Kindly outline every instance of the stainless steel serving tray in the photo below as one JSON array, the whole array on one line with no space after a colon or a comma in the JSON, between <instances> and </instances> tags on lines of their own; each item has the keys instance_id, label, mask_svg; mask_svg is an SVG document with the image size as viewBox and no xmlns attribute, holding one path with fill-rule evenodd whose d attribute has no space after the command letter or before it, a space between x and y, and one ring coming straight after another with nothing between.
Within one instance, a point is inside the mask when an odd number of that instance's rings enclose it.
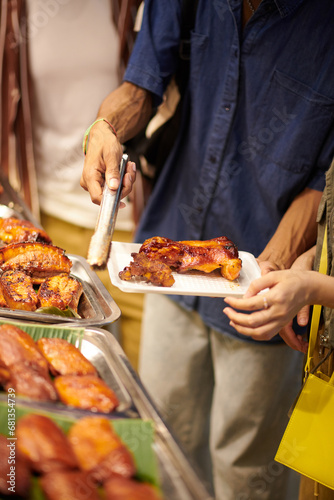
<instances>
[{"instance_id":1,"label":"stainless steel serving tray","mask_svg":"<svg viewBox=\"0 0 334 500\"><path fill-rule=\"evenodd\" d=\"M21 321L28 321L45 323L74 324L84 327L87 326L103 326L111 323L117 320L121 316L121 311L94 271L93 272L84 258L78 255L66 254L72 260L72 267L71 274L79 279L83 286L83 294L80 300L78 311L82 317L80 318L59 316L54 314L48 314L3 308L0 308L0 316Z\"/></svg>"},{"instance_id":2,"label":"stainless steel serving tray","mask_svg":"<svg viewBox=\"0 0 334 500\"><path fill-rule=\"evenodd\" d=\"M78 336L76 343L85 357L91 361L97 369L100 375L105 381L116 393L121 403L119 411L109 414L111 418L140 418L153 421L155 430L154 452L158 463L161 488L165 500L213 500L206 490L198 475L192 467L155 408L147 393L130 364L123 350L113 335L107 331L96 327L84 328L80 336L78 327L74 328L57 325L43 325L39 324L42 334L45 335L45 330L50 329L55 330L59 329L62 333L62 338L66 338L63 332L68 330L69 334ZM76 418L82 417L87 411L76 410L52 403L41 403L30 401L28 405L32 408L41 411L61 412L63 416L67 415ZM18 324L21 328L32 327L31 323L25 322Z\"/></svg>"}]
</instances>

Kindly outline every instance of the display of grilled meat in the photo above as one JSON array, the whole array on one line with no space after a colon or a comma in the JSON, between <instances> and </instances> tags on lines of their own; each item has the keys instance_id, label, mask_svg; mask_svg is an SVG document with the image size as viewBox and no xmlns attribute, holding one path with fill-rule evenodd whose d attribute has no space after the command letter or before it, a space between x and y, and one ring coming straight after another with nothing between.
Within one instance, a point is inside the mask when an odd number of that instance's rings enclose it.
<instances>
[{"instance_id":1,"label":"display of grilled meat","mask_svg":"<svg viewBox=\"0 0 334 500\"><path fill-rule=\"evenodd\" d=\"M52 243L51 239L48 235L43 229L35 227L30 221L26 220L19 219L14 217L9 217L7 218L0 218L0 240L7 244L13 243L24 242L40 242L50 244Z\"/></svg>"},{"instance_id":2,"label":"display of grilled meat","mask_svg":"<svg viewBox=\"0 0 334 500\"><path fill-rule=\"evenodd\" d=\"M88 374L97 376L97 371L90 361L81 353L79 349L65 339L55 338L42 338L37 341L37 345L41 352L47 360L49 364L50 370L53 375L88 375Z\"/></svg>"},{"instance_id":3,"label":"display of grilled meat","mask_svg":"<svg viewBox=\"0 0 334 500\"><path fill-rule=\"evenodd\" d=\"M19 270L24 272L31 276L34 284L40 284L46 278L60 274L65 273L69 274L72 266L72 262L65 254L64 250L56 246L40 243L32 243L26 242L20 243L10 244L4 247L0 248L0 269L4 272L10 270Z\"/></svg>"},{"instance_id":4,"label":"display of grilled meat","mask_svg":"<svg viewBox=\"0 0 334 500\"><path fill-rule=\"evenodd\" d=\"M169 287L175 283L175 280L172 274L172 269L166 264L156 260L152 260L143 253L132 253L133 262L130 262L129 266L125 267L124 270L119 273L119 276L122 280L129 281L133 278L139 278L143 279L147 282L152 283L153 285Z\"/></svg>"},{"instance_id":5,"label":"display of grilled meat","mask_svg":"<svg viewBox=\"0 0 334 500\"><path fill-rule=\"evenodd\" d=\"M147 483L141 482L134 479L118 478L115 477L107 481L104 485L105 494L106 500L162 500L162 498L155 487Z\"/></svg>"},{"instance_id":6,"label":"display of grilled meat","mask_svg":"<svg viewBox=\"0 0 334 500\"><path fill-rule=\"evenodd\" d=\"M16 426L16 432L18 452L24 459L32 470L37 473L47 473L53 471L74 469L78 468L78 462L74 452L63 430L50 419L46 416L38 414L28 414L20 418Z\"/></svg>"},{"instance_id":7,"label":"display of grilled meat","mask_svg":"<svg viewBox=\"0 0 334 500\"><path fill-rule=\"evenodd\" d=\"M80 299L83 292L83 287L80 281L66 273L62 273L44 280L44 281L40 286L37 294L41 307L53 306L63 310L70 308L76 312L77 312Z\"/></svg>"},{"instance_id":8,"label":"display of grilled meat","mask_svg":"<svg viewBox=\"0 0 334 500\"><path fill-rule=\"evenodd\" d=\"M83 375L79 376L73 375L64 375L55 378L54 383L60 399L65 404L78 408L91 410L106 413L112 412L119 404L118 398L112 389L99 377L92 375Z\"/></svg>"},{"instance_id":9,"label":"display of grilled meat","mask_svg":"<svg viewBox=\"0 0 334 500\"><path fill-rule=\"evenodd\" d=\"M14 271L10 270L3 273L0 277L0 286L6 306L12 309L16 309L28 311L34 311L38 308L39 300L37 295L34 289L32 280L30 276L23 272L18 270Z\"/></svg>"},{"instance_id":10,"label":"display of grilled meat","mask_svg":"<svg viewBox=\"0 0 334 500\"><path fill-rule=\"evenodd\" d=\"M0 498L15 496L15 498L21 498L26 497L31 485L31 478L30 471L25 461L19 456L17 456L16 449L16 439L10 440L4 435L0 434ZM10 482L12 476L12 485ZM10 473L14 471L14 475Z\"/></svg>"},{"instance_id":11,"label":"display of grilled meat","mask_svg":"<svg viewBox=\"0 0 334 500\"><path fill-rule=\"evenodd\" d=\"M174 269L179 273L184 273L191 270L197 270L209 273L219 268L223 277L229 280L233 280L237 279L240 273L242 262L238 255L238 249L226 236L216 238L204 241L195 240L191 241L174 241L167 238L159 237L153 237L146 240L139 249L139 253L143 253L151 260L157 260L166 264Z\"/></svg>"},{"instance_id":12,"label":"display of grilled meat","mask_svg":"<svg viewBox=\"0 0 334 500\"><path fill-rule=\"evenodd\" d=\"M92 479L98 483L103 483L108 479L112 477L118 477L129 478L134 476L136 472L136 468L132 454L113 429L111 421L106 418L94 416L95 417L86 417L81 419L71 426L68 433L68 437L78 461L81 469L87 473Z\"/></svg>"},{"instance_id":13,"label":"display of grilled meat","mask_svg":"<svg viewBox=\"0 0 334 500\"><path fill-rule=\"evenodd\" d=\"M101 500L97 488L87 476L84 472L75 470L58 470L42 475L39 481L43 492L47 500Z\"/></svg>"},{"instance_id":14,"label":"display of grilled meat","mask_svg":"<svg viewBox=\"0 0 334 500\"><path fill-rule=\"evenodd\" d=\"M9 388L15 389L17 395L29 397L36 400L49 401L53 401L59 399L49 374L48 368L48 364L30 335L13 325L0 325L0 383L6 390Z\"/></svg>"}]
</instances>

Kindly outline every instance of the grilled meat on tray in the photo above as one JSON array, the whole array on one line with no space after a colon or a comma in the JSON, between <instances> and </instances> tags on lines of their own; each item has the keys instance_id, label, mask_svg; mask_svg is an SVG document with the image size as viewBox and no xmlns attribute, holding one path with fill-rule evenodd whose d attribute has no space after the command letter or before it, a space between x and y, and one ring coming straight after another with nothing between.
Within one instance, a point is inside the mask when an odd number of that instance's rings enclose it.
<instances>
[{"instance_id":1,"label":"grilled meat on tray","mask_svg":"<svg viewBox=\"0 0 334 500\"><path fill-rule=\"evenodd\" d=\"M52 243L50 238L44 230L40 228L35 227L30 221L20 219L13 217L6 218L0 218L0 240L7 244L13 243L24 242L40 242L50 244Z\"/></svg>"},{"instance_id":2,"label":"grilled meat on tray","mask_svg":"<svg viewBox=\"0 0 334 500\"><path fill-rule=\"evenodd\" d=\"M75 278L70 276L66 272L46 279L40 286L37 294L39 299L40 305L42 307L54 306L62 310L69 308L77 312L79 301L83 291L83 287L80 281Z\"/></svg>"},{"instance_id":3,"label":"grilled meat on tray","mask_svg":"<svg viewBox=\"0 0 334 500\"><path fill-rule=\"evenodd\" d=\"M17 270L16 271L10 270L3 273L0 278L0 288L2 289L2 293L5 300L6 306L12 309L16 309L28 311L35 311L38 307L39 302L38 297L34 289L32 279L24 272Z\"/></svg>"},{"instance_id":4,"label":"grilled meat on tray","mask_svg":"<svg viewBox=\"0 0 334 500\"><path fill-rule=\"evenodd\" d=\"M238 251L236 246L226 237L220 237L204 241L195 240L191 241L174 241L167 238L159 237L154 237L145 241L140 248L139 253L144 253L150 260L157 260L166 264L172 267L179 273L183 273L190 270L197 270L209 273L218 268L220 268L222 276L230 280L234 280L239 276L241 268L241 261L238 256Z\"/></svg>"},{"instance_id":5,"label":"grilled meat on tray","mask_svg":"<svg viewBox=\"0 0 334 500\"><path fill-rule=\"evenodd\" d=\"M119 276L122 280L129 281L133 278L139 277L153 284L153 285L169 287L175 283L171 268L166 264L156 260L152 260L143 253L132 253L133 260L124 270L119 273Z\"/></svg>"},{"instance_id":6,"label":"grilled meat on tray","mask_svg":"<svg viewBox=\"0 0 334 500\"><path fill-rule=\"evenodd\" d=\"M42 338L37 341L37 345L44 356L49 361L50 370L53 375L97 375L97 372L95 368L89 360L85 358L78 348L66 340L57 338Z\"/></svg>"},{"instance_id":7,"label":"grilled meat on tray","mask_svg":"<svg viewBox=\"0 0 334 500\"><path fill-rule=\"evenodd\" d=\"M43 492L47 500L102 500L98 493L97 487L89 479L84 472L76 470L58 470L43 475L39 481ZM127 500L131 500L129 496Z\"/></svg>"},{"instance_id":8,"label":"grilled meat on tray","mask_svg":"<svg viewBox=\"0 0 334 500\"><path fill-rule=\"evenodd\" d=\"M17 446L20 456L24 458L34 472L41 473L47 473L52 471L68 469L76 469L78 466L78 462L67 437L60 427L55 424L51 419L43 415L35 414L29 414L20 418L16 427Z\"/></svg>"},{"instance_id":9,"label":"grilled meat on tray","mask_svg":"<svg viewBox=\"0 0 334 500\"><path fill-rule=\"evenodd\" d=\"M24 243L17 243L8 245L4 247L0 248L0 267L3 272L10 270L19 270L29 274L32 278L34 284L40 284L46 278L63 273L69 274L72 266L71 260L65 255L65 251L58 247L41 243L32 243L26 242Z\"/></svg>"},{"instance_id":10,"label":"grilled meat on tray","mask_svg":"<svg viewBox=\"0 0 334 500\"><path fill-rule=\"evenodd\" d=\"M136 480L132 479L128 479L115 477L107 481L104 485L106 500L162 500L162 498L156 489L151 484L147 483L140 482Z\"/></svg>"},{"instance_id":11,"label":"grilled meat on tray","mask_svg":"<svg viewBox=\"0 0 334 500\"><path fill-rule=\"evenodd\" d=\"M6 389L10 387L15 389L16 394L29 397L36 400L51 401L57 400L57 394L49 374L48 367L48 363L41 353L30 335L13 325L0 325L0 384Z\"/></svg>"},{"instance_id":12,"label":"grilled meat on tray","mask_svg":"<svg viewBox=\"0 0 334 500\"><path fill-rule=\"evenodd\" d=\"M74 375L66 375L56 377L54 383L60 399L65 404L78 408L91 410L106 413L110 413L118 406L119 402L114 392L102 379L94 375L82 375L78 376Z\"/></svg>"},{"instance_id":13,"label":"grilled meat on tray","mask_svg":"<svg viewBox=\"0 0 334 500\"><path fill-rule=\"evenodd\" d=\"M87 473L95 481L99 483L103 483L108 479L112 477L122 477L129 478L135 476L136 468L132 454L113 429L111 421L103 417L86 417L81 419L71 426L68 437L78 461L81 469Z\"/></svg>"}]
</instances>

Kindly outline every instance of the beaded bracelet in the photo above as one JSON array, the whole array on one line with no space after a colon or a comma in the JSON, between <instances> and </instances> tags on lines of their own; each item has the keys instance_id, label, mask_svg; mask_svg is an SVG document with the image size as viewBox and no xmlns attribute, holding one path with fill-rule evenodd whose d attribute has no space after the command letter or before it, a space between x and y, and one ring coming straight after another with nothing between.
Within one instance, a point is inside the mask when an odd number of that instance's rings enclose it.
<instances>
[{"instance_id":1,"label":"beaded bracelet","mask_svg":"<svg viewBox=\"0 0 334 500\"><path fill-rule=\"evenodd\" d=\"M117 134L115 129L107 119L103 118L98 118L88 127L84 135L83 144L82 144L84 156L85 154L86 156L87 148L88 137L91 129L97 122L102 121L106 122L109 126L116 137L117 139Z\"/></svg>"}]
</instances>

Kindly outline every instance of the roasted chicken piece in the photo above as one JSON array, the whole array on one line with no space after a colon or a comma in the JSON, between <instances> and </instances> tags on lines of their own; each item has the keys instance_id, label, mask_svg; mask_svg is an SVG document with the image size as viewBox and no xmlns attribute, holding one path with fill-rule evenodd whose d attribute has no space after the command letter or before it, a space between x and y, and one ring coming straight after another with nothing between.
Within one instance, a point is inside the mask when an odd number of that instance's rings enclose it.
<instances>
[{"instance_id":1,"label":"roasted chicken piece","mask_svg":"<svg viewBox=\"0 0 334 500\"><path fill-rule=\"evenodd\" d=\"M153 285L169 287L175 283L171 268L166 264L156 260L152 260L143 253L132 253L133 260L124 270L119 273L119 276L122 280L129 281L133 278L139 277L153 284Z\"/></svg>"},{"instance_id":2,"label":"roasted chicken piece","mask_svg":"<svg viewBox=\"0 0 334 500\"><path fill-rule=\"evenodd\" d=\"M24 272L17 270L16 271L10 270L3 273L0 278L0 285L7 307L17 310L34 311L38 308L39 300L37 295L34 289L32 279Z\"/></svg>"},{"instance_id":3,"label":"roasted chicken piece","mask_svg":"<svg viewBox=\"0 0 334 500\"><path fill-rule=\"evenodd\" d=\"M134 479L118 478L115 477L107 481L104 485L106 500L163 500L157 489L148 483L140 482Z\"/></svg>"},{"instance_id":4,"label":"roasted chicken piece","mask_svg":"<svg viewBox=\"0 0 334 500\"><path fill-rule=\"evenodd\" d=\"M31 482L31 476L30 471L27 465L16 452L17 443L16 438L12 440L1 434L0 435L0 498L10 496L15 496L15 498L27 498Z\"/></svg>"},{"instance_id":5,"label":"roasted chicken piece","mask_svg":"<svg viewBox=\"0 0 334 500\"><path fill-rule=\"evenodd\" d=\"M0 240L8 244L12 243L25 242L40 242L50 244L52 243L50 238L44 230L40 228L35 227L30 221L24 220L19 219L14 217L9 217L7 218L0 218Z\"/></svg>"},{"instance_id":6,"label":"roasted chicken piece","mask_svg":"<svg viewBox=\"0 0 334 500\"><path fill-rule=\"evenodd\" d=\"M64 375L55 378L54 383L60 399L65 404L78 408L91 410L106 413L112 412L119 404L117 397L111 388L100 378L94 375L84 375L80 376L72 375Z\"/></svg>"},{"instance_id":7,"label":"roasted chicken piece","mask_svg":"<svg viewBox=\"0 0 334 500\"><path fill-rule=\"evenodd\" d=\"M71 446L65 434L59 426L46 416L37 414L27 414L19 419L16 428L17 446L20 456L23 457L32 470L37 473L47 473L53 471L74 469L78 468L78 462Z\"/></svg>"},{"instance_id":8,"label":"roasted chicken piece","mask_svg":"<svg viewBox=\"0 0 334 500\"><path fill-rule=\"evenodd\" d=\"M53 401L58 399L56 391L50 377L48 367L48 363L39 350L36 344L28 334L14 325L0 325L0 383L6 389L9 387L15 388L16 394L39 400Z\"/></svg>"},{"instance_id":9,"label":"roasted chicken piece","mask_svg":"<svg viewBox=\"0 0 334 500\"><path fill-rule=\"evenodd\" d=\"M51 373L54 375L97 375L97 371L90 361L86 359L79 349L65 339L53 338L42 338L37 341L37 345L40 350L49 363Z\"/></svg>"},{"instance_id":10,"label":"roasted chicken piece","mask_svg":"<svg viewBox=\"0 0 334 500\"><path fill-rule=\"evenodd\" d=\"M29 334L14 325L8 324L0 325L0 362L2 361L5 367L9 367L15 364L19 364L24 362L28 365L40 367L41 372L48 373L48 363L32 338Z\"/></svg>"},{"instance_id":11,"label":"roasted chicken piece","mask_svg":"<svg viewBox=\"0 0 334 500\"><path fill-rule=\"evenodd\" d=\"M43 492L47 500L99 500L100 498L97 488L86 474L81 471L73 470L69 471L65 470L60 470L47 473L42 476L39 481Z\"/></svg>"},{"instance_id":12,"label":"roasted chicken piece","mask_svg":"<svg viewBox=\"0 0 334 500\"><path fill-rule=\"evenodd\" d=\"M48 278L39 286L38 295L41 307L53 306L63 310L70 308L77 312L79 301L83 291L83 286L79 280L70 276L66 273L64 273Z\"/></svg>"},{"instance_id":13,"label":"roasted chicken piece","mask_svg":"<svg viewBox=\"0 0 334 500\"><path fill-rule=\"evenodd\" d=\"M219 268L223 277L229 280L234 280L239 277L242 263L238 256L238 251L236 246L226 237L220 237L204 241L174 241L167 238L159 237L154 237L146 240L140 248L139 253L143 253L151 260L157 260L164 263L173 268L179 273L183 273L190 270L197 270L209 273L218 268Z\"/></svg>"},{"instance_id":14,"label":"roasted chicken piece","mask_svg":"<svg viewBox=\"0 0 334 500\"><path fill-rule=\"evenodd\" d=\"M7 303L3 294L3 289L2 291L1 282L0 284L0 307L4 308L8 308L8 307Z\"/></svg>"},{"instance_id":15,"label":"roasted chicken piece","mask_svg":"<svg viewBox=\"0 0 334 500\"><path fill-rule=\"evenodd\" d=\"M3 272L10 270L20 270L29 274L32 278L34 284L39 284L43 282L45 278L63 273L69 274L72 266L71 260L65 255L65 251L58 247L41 243L17 243L8 245L4 247L0 248L0 267Z\"/></svg>"},{"instance_id":16,"label":"roasted chicken piece","mask_svg":"<svg viewBox=\"0 0 334 500\"><path fill-rule=\"evenodd\" d=\"M99 483L103 483L108 479L115 476L129 478L135 475L136 469L132 454L113 429L111 421L103 417L86 417L81 419L72 425L68 433L68 437L78 461L81 469L87 473L95 481Z\"/></svg>"},{"instance_id":17,"label":"roasted chicken piece","mask_svg":"<svg viewBox=\"0 0 334 500\"><path fill-rule=\"evenodd\" d=\"M37 401L54 401L58 400L58 396L50 376L42 371L36 366L32 366L27 363L23 363L9 367L10 377L4 385L6 391L9 387L14 388L17 395L27 397Z\"/></svg>"}]
</instances>

